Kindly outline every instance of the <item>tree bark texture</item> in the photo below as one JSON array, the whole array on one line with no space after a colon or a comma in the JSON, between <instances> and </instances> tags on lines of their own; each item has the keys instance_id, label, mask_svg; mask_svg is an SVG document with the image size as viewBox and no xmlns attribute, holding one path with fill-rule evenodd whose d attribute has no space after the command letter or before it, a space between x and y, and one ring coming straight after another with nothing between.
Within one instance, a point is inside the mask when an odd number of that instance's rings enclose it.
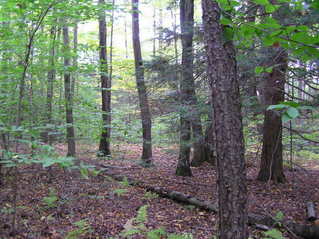
<instances>
[{"instance_id":1,"label":"tree bark texture","mask_svg":"<svg viewBox=\"0 0 319 239\"><path fill-rule=\"evenodd\" d=\"M139 103L141 112L142 125L143 137L143 143L142 162L145 166L149 166L152 162L152 146L151 129L152 125L151 120L151 115L148 100L145 82L144 79L144 69L141 51L140 39L139 34L139 12L138 8L139 0L132 0L132 28L133 44L135 64L135 71L136 81L139 99Z\"/></svg>"},{"instance_id":2,"label":"tree bark texture","mask_svg":"<svg viewBox=\"0 0 319 239\"><path fill-rule=\"evenodd\" d=\"M75 157L76 151L75 139L73 114L73 99L72 95L71 78L70 68L71 64L70 49L69 28L67 26L63 26L63 32L64 54L64 82L65 98L66 120L66 124L67 133L66 137L67 139L68 149L67 156L74 157Z\"/></svg>"},{"instance_id":3,"label":"tree bark texture","mask_svg":"<svg viewBox=\"0 0 319 239\"><path fill-rule=\"evenodd\" d=\"M281 183L285 182L285 177L283 171L282 138L282 122L280 113L270 110L265 110L264 115L263 138L263 143L261 161L260 170L258 176L258 180L263 181L273 180L274 182ZM285 74L288 66L287 61L287 52L281 48L268 48L267 51L268 52L270 61L266 63L266 67L273 67L272 72L264 74L262 94L263 102L266 106L278 104L280 102L284 101Z\"/></svg>"},{"instance_id":4,"label":"tree bark texture","mask_svg":"<svg viewBox=\"0 0 319 239\"><path fill-rule=\"evenodd\" d=\"M223 26L219 23L221 12L217 2L212 0L202 0L203 20L204 26L206 50L208 63L207 74L211 85L214 116L214 127L216 138L216 148L218 179L219 227L220 239L248 239L247 222L247 198L246 171L244 155L244 148L240 96L237 70L236 55L232 41L223 37Z\"/></svg>"},{"instance_id":5,"label":"tree bark texture","mask_svg":"<svg viewBox=\"0 0 319 239\"><path fill-rule=\"evenodd\" d=\"M269 110L264 110L263 142L260 169L257 179L261 181L265 181L272 180L276 183L281 183L285 182L285 176L283 170L283 161L282 128L282 122L280 113ZM264 67L272 67L272 73L265 73L263 79L263 88L261 92L264 106L275 105L285 100L285 84L286 80L285 77L288 67L288 54L286 50L280 47L273 46L273 47L264 48L267 59L264 63ZM289 8L288 4L285 4L275 12L272 16L284 25L287 18L287 14L291 14L286 9ZM276 4L278 0L271 0L271 4Z\"/></svg>"},{"instance_id":6,"label":"tree bark texture","mask_svg":"<svg viewBox=\"0 0 319 239\"><path fill-rule=\"evenodd\" d=\"M181 176L193 176L190 167L190 158L191 136L191 113L192 95L194 87L193 72L193 36L194 14L194 0L180 0L180 22L181 26L182 54L182 68L180 86L181 113L180 114L180 146L179 159L176 170L176 175Z\"/></svg>"},{"instance_id":7,"label":"tree bark texture","mask_svg":"<svg viewBox=\"0 0 319 239\"><path fill-rule=\"evenodd\" d=\"M107 33L106 32L107 28L106 27L106 18L104 10L100 12L99 21L99 41L100 73L101 84L102 106L102 130L100 140L99 148L99 152L102 156L106 156L111 154L110 146L111 128L111 89L110 91L111 86L108 74L107 54L106 47L107 47L106 38ZM99 4L104 5L106 0L99 0Z\"/></svg>"}]
</instances>

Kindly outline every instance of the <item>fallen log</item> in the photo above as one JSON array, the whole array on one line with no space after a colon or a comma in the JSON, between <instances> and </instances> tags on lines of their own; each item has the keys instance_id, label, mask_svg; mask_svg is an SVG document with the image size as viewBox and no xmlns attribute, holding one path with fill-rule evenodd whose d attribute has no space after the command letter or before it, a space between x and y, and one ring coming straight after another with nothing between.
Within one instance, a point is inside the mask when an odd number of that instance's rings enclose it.
<instances>
[{"instance_id":1,"label":"fallen log","mask_svg":"<svg viewBox=\"0 0 319 239\"><path fill-rule=\"evenodd\" d=\"M317 219L316 215L315 206L313 202L308 202L306 203L307 213L307 220L311 222L315 221Z\"/></svg>"},{"instance_id":2,"label":"fallen log","mask_svg":"<svg viewBox=\"0 0 319 239\"><path fill-rule=\"evenodd\" d=\"M141 181L138 181L132 178L122 175L113 172L108 170L103 171L103 173L108 176L118 181L127 181L131 185L140 187L157 194L162 197L171 199L178 202L195 206L198 208L211 212L216 213L218 212L218 204L210 202L201 200L189 195L187 195L177 191L171 191L158 187L147 185ZM305 239L319 239L319 225L314 224L312 225L302 225L298 224L288 221L280 221L280 223L294 234L301 237ZM264 226L265 229L267 227L272 228L278 226L278 221L271 217L270 216L250 213L248 215L248 224L252 226L253 225L260 227ZM106 166L102 165L103 168L107 169L111 169Z\"/></svg>"}]
</instances>

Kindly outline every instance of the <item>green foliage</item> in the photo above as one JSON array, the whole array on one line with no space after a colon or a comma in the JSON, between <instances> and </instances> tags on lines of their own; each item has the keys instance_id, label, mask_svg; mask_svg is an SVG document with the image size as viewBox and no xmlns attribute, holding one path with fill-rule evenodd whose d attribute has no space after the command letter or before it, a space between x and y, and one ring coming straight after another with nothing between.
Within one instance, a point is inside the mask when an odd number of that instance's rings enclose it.
<instances>
[{"instance_id":1,"label":"green foliage","mask_svg":"<svg viewBox=\"0 0 319 239\"><path fill-rule=\"evenodd\" d=\"M113 190L113 193L118 196L126 195L125 194L129 191L126 189L119 189L121 188Z\"/></svg>"},{"instance_id":2,"label":"green foliage","mask_svg":"<svg viewBox=\"0 0 319 239\"><path fill-rule=\"evenodd\" d=\"M154 199L159 197L158 194L150 192L151 191L148 191L144 194L144 198L149 199Z\"/></svg>"},{"instance_id":3,"label":"green foliage","mask_svg":"<svg viewBox=\"0 0 319 239\"><path fill-rule=\"evenodd\" d=\"M48 196L44 197L43 197L42 201L48 209L49 208L54 208L58 206L59 197L58 196L55 189L50 187Z\"/></svg>"},{"instance_id":4,"label":"green foliage","mask_svg":"<svg viewBox=\"0 0 319 239\"><path fill-rule=\"evenodd\" d=\"M75 225L76 227L77 228L69 232L68 233L65 238L68 239L77 239L88 234L89 233L93 231L90 226L86 219L84 219L73 223L74 227Z\"/></svg>"},{"instance_id":5,"label":"green foliage","mask_svg":"<svg viewBox=\"0 0 319 239\"><path fill-rule=\"evenodd\" d=\"M282 102L279 104L275 105L271 105L266 109L269 110L280 110L282 113L282 120L284 123L289 121L295 119L300 116L300 110L304 110L305 109L309 110L313 110L314 108L310 106L304 106L296 102L292 101L285 101L287 102Z\"/></svg>"},{"instance_id":6,"label":"green foliage","mask_svg":"<svg viewBox=\"0 0 319 239\"><path fill-rule=\"evenodd\" d=\"M158 228L160 229L155 229L148 232L146 234L147 239L160 239L164 236L166 235L166 231L162 228Z\"/></svg>"},{"instance_id":7,"label":"green foliage","mask_svg":"<svg viewBox=\"0 0 319 239\"><path fill-rule=\"evenodd\" d=\"M127 177L124 177L122 181L118 183L124 187L129 187L130 185L130 184Z\"/></svg>"},{"instance_id":8,"label":"green foliage","mask_svg":"<svg viewBox=\"0 0 319 239\"><path fill-rule=\"evenodd\" d=\"M193 239L192 235L188 233L180 234L171 234L166 232L164 228L158 228L149 230L145 225L147 223L148 219L147 208L148 210L149 205L145 205L141 207L140 207L135 218L128 220L124 227L125 228L121 235L126 238L130 238L130 236L136 235L140 235L145 237L148 239L160 239L164 238L171 239Z\"/></svg>"},{"instance_id":9,"label":"green foliage","mask_svg":"<svg viewBox=\"0 0 319 239\"><path fill-rule=\"evenodd\" d=\"M262 239L284 239L284 237L280 231L276 229L270 229L272 230L267 230L269 231L264 232L264 236L267 236Z\"/></svg>"},{"instance_id":10,"label":"green foliage","mask_svg":"<svg viewBox=\"0 0 319 239\"><path fill-rule=\"evenodd\" d=\"M137 213L137 215L134 221L137 223L146 223L147 221L148 216L147 214L147 210L149 206L147 205L143 205L145 206L140 207Z\"/></svg>"}]
</instances>

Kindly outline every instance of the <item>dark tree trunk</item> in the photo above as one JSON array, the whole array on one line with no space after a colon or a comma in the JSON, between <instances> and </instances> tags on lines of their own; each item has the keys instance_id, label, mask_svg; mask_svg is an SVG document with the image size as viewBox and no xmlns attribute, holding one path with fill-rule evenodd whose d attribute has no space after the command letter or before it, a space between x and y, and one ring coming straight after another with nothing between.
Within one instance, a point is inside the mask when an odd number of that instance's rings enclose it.
<instances>
[{"instance_id":1,"label":"dark tree trunk","mask_svg":"<svg viewBox=\"0 0 319 239\"><path fill-rule=\"evenodd\" d=\"M193 72L193 36L194 14L194 0L180 0L180 21L181 25L182 55L182 68L180 86L181 113L180 116L180 146L179 159L176 170L176 175L181 176L193 176L190 168L191 126L191 113L192 95L194 87Z\"/></svg>"},{"instance_id":2,"label":"dark tree trunk","mask_svg":"<svg viewBox=\"0 0 319 239\"><path fill-rule=\"evenodd\" d=\"M101 136L100 139L99 152L101 156L106 156L111 154L110 147L110 143L111 129L110 125L111 121L111 95L110 86L111 88L110 81L108 75L108 71L106 45L106 18L104 10L100 13L99 20L99 35L100 57L100 73L101 85L102 91L101 89L102 99L102 123L103 123ZM99 0L99 4L104 5L106 0Z\"/></svg>"},{"instance_id":3,"label":"dark tree trunk","mask_svg":"<svg viewBox=\"0 0 319 239\"><path fill-rule=\"evenodd\" d=\"M208 116L209 116L209 124L206 129L205 132L204 147L204 151L206 159L207 162L215 166L216 162L215 153L215 148L216 148L214 143L215 141L215 134L213 126L213 121L212 112L210 112Z\"/></svg>"},{"instance_id":4,"label":"dark tree trunk","mask_svg":"<svg viewBox=\"0 0 319 239\"><path fill-rule=\"evenodd\" d=\"M214 127L216 138L216 146L218 181L219 220L219 231L221 239L248 239L247 220L247 199L246 176L246 169L245 165L241 107L237 69L236 56L232 40L226 40L223 35L223 28L219 22L221 11L216 1L210 0L202 0L204 31L208 64L207 73L212 89L212 98L214 114Z\"/></svg>"},{"instance_id":5,"label":"dark tree trunk","mask_svg":"<svg viewBox=\"0 0 319 239\"><path fill-rule=\"evenodd\" d=\"M263 144L260 169L258 176L258 180L263 181L273 180L274 182L281 183L285 182L285 177L283 171L282 141L282 122L280 113L269 110L265 110L264 115L263 140ZM273 69L271 73L265 73L263 83L262 96L265 106L277 104L282 101L284 101L285 74L288 66L287 63L287 52L281 48L274 48L272 49L267 49L267 53L271 55L268 58L272 60L266 64L269 67L273 66Z\"/></svg>"},{"instance_id":6,"label":"dark tree trunk","mask_svg":"<svg viewBox=\"0 0 319 239\"><path fill-rule=\"evenodd\" d=\"M67 26L63 26L63 31L64 53L64 76L65 104L66 112L67 136L66 134L67 139L68 149L67 156L75 157L76 151L75 139L73 115L73 99L72 95L71 78L70 69L69 69L71 65L70 52L70 47L69 30Z\"/></svg>"},{"instance_id":7,"label":"dark tree trunk","mask_svg":"<svg viewBox=\"0 0 319 239\"><path fill-rule=\"evenodd\" d=\"M195 109L196 111L194 114L192 122L193 143L193 150L194 148L191 164L191 166L195 167L199 167L203 163L206 161L209 161L208 152L205 143L205 139L203 135L203 131L200 116L198 113L197 109Z\"/></svg>"},{"instance_id":8,"label":"dark tree trunk","mask_svg":"<svg viewBox=\"0 0 319 239\"><path fill-rule=\"evenodd\" d=\"M142 160L142 164L149 167L152 163L152 146L151 129L152 125L151 121L151 117L148 100L144 78L144 69L142 57L141 53L141 49L139 33L139 12L138 8L139 0L132 0L132 22L133 44L135 64L135 71L137 88L138 92L142 123L143 137L143 145Z\"/></svg>"},{"instance_id":9,"label":"dark tree trunk","mask_svg":"<svg viewBox=\"0 0 319 239\"><path fill-rule=\"evenodd\" d=\"M55 46L56 34L56 30L57 30L56 26L52 26L50 31L51 43L50 47L49 66L47 88L47 129L45 129L45 134L44 141L47 143L52 144L52 138L50 134L50 132L52 129L52 110L53 94L53 90L54 82L56 77L55 60L56 51Z\"/></svg>"}]
</instances>

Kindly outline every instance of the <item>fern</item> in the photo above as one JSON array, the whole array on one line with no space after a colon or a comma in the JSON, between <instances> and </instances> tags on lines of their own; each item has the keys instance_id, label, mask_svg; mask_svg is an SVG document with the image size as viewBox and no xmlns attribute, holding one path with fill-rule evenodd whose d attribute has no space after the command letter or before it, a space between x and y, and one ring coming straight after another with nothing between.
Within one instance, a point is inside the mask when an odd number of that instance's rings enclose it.
<instances>
[{"instance_id":1,"label":"fern","mask_svg":"<svg viewBox=\"0 0 319 239\"><path fill-rule=\"evenodd\" d=\"M265 232L264 233L265 237L266 236L268 237L262 239L284 239L283 235L282 234L279 230L275 229L270 229L272 230L269 230Z\"/></svg>"},{"instance_id":2,"label":"fern","mask_svg":"<svg viewBox=\"0 0 319 239\"><path fill-rule=\"evenodd\" d=\"M166 232L164 228L159 228L157 229L152 230L148 232L147 233L147 239L161 239L163 235L164 237L166 234Z\"/></svg>"},{"instance_id":3,"label":"fern","mask_svg":"<svg viewBox=\"0 0 319 239\"><path fill-rule=\"evenodd\" d=\"M147 210L149 206L150 205L145 205L141 207L140 207L137 213L137 215L134 221L137 223L146 223L147 221L148 216L147 211Z\"/></svg>"},{"instance_id":4,"label":"fern","mask_svg":"<svg viewBox=\"0 0 319 239\"><path fill-rule=\"evenodd\" d=\"M116 195L119 196L125 195L123 194L127 193L128 190L126 189L122 189L118 188L120 189L116 189L112 192Z\"/></svg>"}]
</instances>

